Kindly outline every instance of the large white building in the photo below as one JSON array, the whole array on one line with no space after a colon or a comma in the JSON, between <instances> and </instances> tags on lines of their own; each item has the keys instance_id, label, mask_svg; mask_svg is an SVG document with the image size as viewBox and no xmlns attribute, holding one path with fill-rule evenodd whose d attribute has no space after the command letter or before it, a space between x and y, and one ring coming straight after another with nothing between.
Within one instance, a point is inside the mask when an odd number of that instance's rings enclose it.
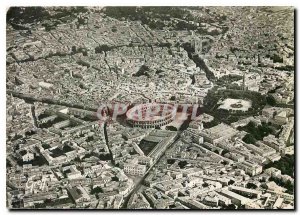
<instances>
[{"instance_id":1,"label":"large white building","mask_svg":"<svg viewBox=\"0 0 300 215\"><path fill-rule=\"evenodd\" d=\"M134 159L126 163L124 163L124 167L123 168L124 172L130 175L134 175L143 176L145 173L147 168L146 165L139 164L137 159Z\"/></svg>"}]
</instances>

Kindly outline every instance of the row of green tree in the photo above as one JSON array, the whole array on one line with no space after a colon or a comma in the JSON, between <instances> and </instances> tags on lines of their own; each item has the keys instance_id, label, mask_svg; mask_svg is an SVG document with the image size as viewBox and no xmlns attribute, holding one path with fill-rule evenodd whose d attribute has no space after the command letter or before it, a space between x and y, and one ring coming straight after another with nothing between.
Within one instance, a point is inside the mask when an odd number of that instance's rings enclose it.
<instances>
[{"instance_id":1,"label":"row of green tree","mask_svg":"<svg viewBox=\"0 0 300 215\"><path fill-rule=\"evenodd\" d=\"M272 127L270 123L264 123L263 121L261 125L256 125L254 122L250 121L246 126L242 127L239 127L236 129L245 131L248 133L243 139L244 142L249 144L253 144L258 140L262 140L264 137L269 135L270 134L276 134L276 131L274 127Z\"/></svg>"},{"instance_id":2,"label":"row of green tree","mask_svg":"<svg viewBox=\"0 0 300 215\"><path fill-rule=\"evenodd\" d=\"M143 25L144 24L148 25L150 28L155 29L161 29L166 26L164 21L170 21L171 17L173 18L184 19L188 20L192 18L191 14L180 7L106 7L105 10L105 14L108 16L118 19L124 19L134 21L141 21Z\"/></svg>"},{"instance_id":3,"label":"row of green tree","mask_svg":"<svg viewBox=\"0 0 300 215\"><path fill-rule=\"evenodd\" d=\"M222 121L226 120L227 119L231 116L243 117L244 116L252 116L256 114L266 105L266 101L265 96L261 95L260 93L251 91L231 90L232 89L222 90L213 89L208 92L208 93L203 102L204 106L203 111L212 115ZM221 99L227 99L225 98L243 99L252 101L252 107L247 110L249 111L235 110L218 109L219 106L218 103ZM231 118L230 122L238 121L237 120L236 118Z\"/></svg>"},{"instance_id":4,"label":"row of green tree","mask_svg":"<svg viewBox=\"0 0 300 215\"><path fill-rule=\"evenodd\" d=\"M287 189L287 191L286 192L292 195L294 194L294 184L290 181L289 180L285 182L281 179L276 178L272 177L271 176L270 181L273 181L278 185Z\"/></svg>"},{"instance_id":5,"label":"row of green tree","mask_svg":"<svg viewBox=\"0 0 300 215\"><path fill-rule=\"evenodd\" d=\"M239 75L227 75L223 76L215 81L215 83L219 86L223 86L230 89L236 89L241 90L242 88L236 84L232 83L240 80L243 78L243 77Z\"/></svg>"},{"instance_id":6,"label":"row of green tree","mask_svg":"<svg viewBox=\"0 0 300 215\"><path fill-rule=\"evenodd\" d=\"M43 25L47 31L55 29L58 24L68 22L66 21L71 21L78 17L77 15L80 13L85 13L89 10L85 7L80 6L76 7L57 7L56 9L52 9L51 13L49 13L49 9L42 7L10 7L7 12L6 17L7 22L12 24L13 27L20 27L15 24L21 24L19 25L41 22L45 22L41 25Z\"/></svg>"},{"instance_id":7,"label":"row of green tree","mask_svg":"<svg viewBox=\"0 0 300 215\"><path fill-rule=\"evenodd\" d=\"M294 176L294 173L295 159L294 155L286 155L283 157L278 161L276 161L272 163L267 164L264 168L266 169L272 167L276 168L282 171L280 173L288 175L292 177Z\"/></svg>"}]
</instances>

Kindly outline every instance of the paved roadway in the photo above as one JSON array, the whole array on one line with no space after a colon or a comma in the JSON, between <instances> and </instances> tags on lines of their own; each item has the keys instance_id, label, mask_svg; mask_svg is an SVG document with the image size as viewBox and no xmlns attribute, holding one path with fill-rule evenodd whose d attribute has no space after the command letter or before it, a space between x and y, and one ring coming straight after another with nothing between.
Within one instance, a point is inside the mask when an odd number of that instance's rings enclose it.
<instances>
[{"instance_id":1,"label":"paved roadway","mask_svg":"<svg viewBox=\"0 0 300 215\"><path fill-rule=\"evenodd\" d=\"M130 198L134 193L140 189L142 185L144 180L148 175L149 173L152 169L162 158L165 153L165 152L161 154L161 155L157 161L153 163L153 165L149 167L149 168L141 179L135 184L133 189L124 199L124 201L121 208L125 209L128 208L127 205ZM178 131L177 134L178 135L176 139L168 146L166 150L172 146L173 144L177 142L180 137L180 135L182 132L183 131Z\"/></svg>"}]
</instances>

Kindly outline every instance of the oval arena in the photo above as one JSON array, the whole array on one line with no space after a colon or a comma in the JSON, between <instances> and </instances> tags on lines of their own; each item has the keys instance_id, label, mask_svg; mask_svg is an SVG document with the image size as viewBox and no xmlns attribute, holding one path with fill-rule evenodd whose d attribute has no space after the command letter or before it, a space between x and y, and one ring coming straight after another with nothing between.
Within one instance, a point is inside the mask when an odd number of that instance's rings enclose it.
<instances>
[{"instance_id":1,"label":"oval arena","mask_svg":"<svg viewBox=\"0 0 300 215\"><path fill-rule=\"evenodd\" d=\"M168 124L173 121L176 115L177 109L177 108L172 105L168 104L167 104L146 103L148 104L140 104L135 106L129 110L127 111L126 115L128 124L132 126L133 127L150 128L154 128L163 126Z\"/></svg>"}]
</instances>

